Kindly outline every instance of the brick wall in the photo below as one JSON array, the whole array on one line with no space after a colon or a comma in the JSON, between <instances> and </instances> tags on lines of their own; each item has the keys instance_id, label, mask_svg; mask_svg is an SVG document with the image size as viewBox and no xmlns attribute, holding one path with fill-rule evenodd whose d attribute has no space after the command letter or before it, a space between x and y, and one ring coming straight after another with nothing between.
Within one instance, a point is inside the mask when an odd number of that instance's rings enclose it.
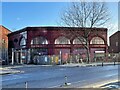
<instances>
[{"instance_id":1,"label":"brick wall","mask_svg":"<svg viewBox=\"0 0 120 90\"><path fill-rule=\"evenodd\" d=\"M8 35L7 37L8 33L11 33L11 31L3 26L0 26L0 56L1 58L6 60L7 58L7 54L8 50L7 52L8 48Z\"/></svg>"},{"instance_id":2,"label":"brick wall","mask_svg":"<svg viewBox=\"0 0 120 90\"><path fill-rule=\"evenodd\" d=\"M120 51L120 39L119 41L120 37L120 31L117 32L110 36L109 41L110 39L110 43L109 52L112 53L119 53Z\"/></svg>"},{"instance_id":3,"label":"brick wall","mask_svg":"<svg viewBox=\"0 0 120 90\"><path fill-rule=\"evenodd\" d=\"M71 28L73 30L74 28L74 32L78 32L81 35L83 35L84 31L85 30L81 28L77 28L61 27L28 27L26 28L25 28L21 30L14 32L8 35L9 38L9 60L11 60L11 57L10 56L12 56L11 53L12 52L11 48L16 48L14 49L19 50L21 49L20 44L22 36L23 31L24 32L27 32L26 47L22 49L24 50L33 49L31 48L38 49L36 48L41 49L39 48L43 49L44 48L48 50L48 55L58 55L60 50L61 49L68 50L69 53L74 52L78 47L80 50L77 52L81 52L80 51L83 46L84 45L73 45L73 40L78 36L76 36L72 33L70 33ZM96 51L105 51L106 54L108 49L107 42L107 29L105 28L93 28L91 31L91 33L89 37L89 41L91 41L92 38L97 36L103 39L105 43L104 45L100 44L94 45L96 44L90 44L90 49L92 56L93 59L94 57L95 50ZM31 45L31 40L36 37L40 37L39 36L45 37L47 40L49 45ZM61 36L64 36L70 40L71 44L69 45L60 45L54 44L56 39ZM88 30L92 28L87 28ZM84 51L83 54L85 54ZM32 54L31 55L32 57Z\"/></svg>"}]
</instances>

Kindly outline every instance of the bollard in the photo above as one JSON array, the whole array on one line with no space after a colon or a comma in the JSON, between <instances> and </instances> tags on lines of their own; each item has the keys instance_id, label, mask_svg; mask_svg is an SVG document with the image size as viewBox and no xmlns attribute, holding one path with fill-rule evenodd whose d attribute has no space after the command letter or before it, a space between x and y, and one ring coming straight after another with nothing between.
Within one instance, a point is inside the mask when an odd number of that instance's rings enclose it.
<instances>
[{"instance_id":1,"label":"bollard","mask_svg":"<svg viewBox=\"0 0 120 90\"><path fill-rule=\"evenodd\" d=\"M115 66L115 62L114 60L114 64Z\"/></svg>"},{"instance_id":2,"label":"bollard","mask_svg":"<svg viewBox=\"0 0 120 90\"><path fill-rule=\"evenodd\" d=\"M65 76L65 85L67 85L67 76Z\"/></svg>"},{"instance_id":3,"label":"bollard","mask_svg":"<svg viewBox=\"0 0 120 90\"><path fill-rule=\"evenodd\" d=\"M102 68L103 66L103 61L102 63Z\"/></svg>"},{"instance_id":4,"label":"bollard","mask_svg":"<svg viewBox=\"0 0 120 90\"><path fill-rule=\"evenodd\" d=\"M27 84L29 83L25 82L25 86L26 90L27 90L28 86Z\"/></svg>"}]
</instances>

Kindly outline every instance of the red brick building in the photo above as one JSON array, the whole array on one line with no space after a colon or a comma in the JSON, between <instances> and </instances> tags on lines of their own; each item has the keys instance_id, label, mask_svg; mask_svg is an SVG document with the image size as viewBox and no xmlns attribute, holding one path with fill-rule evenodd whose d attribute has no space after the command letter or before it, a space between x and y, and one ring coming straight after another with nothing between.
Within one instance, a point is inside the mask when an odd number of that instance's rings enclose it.
<instances>
[{"instance_id":1,"label":"red brick building","mask_svg":"<svg viewBox=\"0 0 120 90\"><path fill-rule=\"evenodd\" d=\"M79 62L77 61L81 58L84 60L86 60L87 56L86 55L86 50L83 45L84 43L85 42L81 43L78 39L80 37L77 37L69 31L72 29L73 29L82 35L84 33L84 29L83 28L71 27L27 27L23 29L12 33L8 35L9 39L9 56L12 56L13 53L14 55L13 57L9 57L9 61L10 60L14 58L17 58L13 60L15 61L13 62L20 63L27 63L38 62L41 64L59 63L72 62ZM89 39L89 44L91 59L91 61L94 61L95 58L100 58L104 56L108 49L107 40L107 29L105 28L92 28L92 31L91 28L86 28L87 30L91 30L91 33L88 39ZM13 47L13 52L12 50Z\"/></svg>"},{"instance_id":2,"label":"red brick building","mask_svg":"<svg viewBox=\"0 0 120 90\"><path fill-rule=\"evenodd\" d=\"M0 26L0 58L4 60L7 60L8 58L8 52L7 54L8 50L8 36L7 36L10 32L11 34L11 31L5 27L1 25Z\"/></svg>"}]
</instances>

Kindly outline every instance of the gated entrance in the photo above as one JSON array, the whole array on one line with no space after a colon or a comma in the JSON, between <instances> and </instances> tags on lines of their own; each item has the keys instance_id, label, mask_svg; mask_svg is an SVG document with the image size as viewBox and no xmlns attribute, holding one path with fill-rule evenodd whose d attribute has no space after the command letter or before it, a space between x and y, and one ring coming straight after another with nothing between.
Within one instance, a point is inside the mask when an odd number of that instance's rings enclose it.
<instances>
[{"instance_id":1,"label":"gated entrance","mask_svg":"<svg viewBox=\"0 0 120 90\"><path fill-rule=\"evenodd\" d=\"M23 49L25 50L20 49L22 50L18 50L12 49L12 65L17 64L28 64L30 61L30 49L27 50Z\"/></svg>"}]
</instances>

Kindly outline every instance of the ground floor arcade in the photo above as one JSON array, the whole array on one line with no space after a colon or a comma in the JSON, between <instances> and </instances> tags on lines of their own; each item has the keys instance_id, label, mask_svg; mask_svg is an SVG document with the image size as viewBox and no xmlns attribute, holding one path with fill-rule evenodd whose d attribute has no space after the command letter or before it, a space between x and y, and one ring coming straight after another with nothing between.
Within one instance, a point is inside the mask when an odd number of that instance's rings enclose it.
<instances>
[{"instance_id":1,"label":"ground floor arcade","mask_svg":"<svg viewBox=\"0 0 120 90\"><path fill-rule=\"evenodd\" d=\"M68 47L63 47L62 45L62 47L57 45L56 47L49 47L51 48L45 47L32 47L28 49L24 48L20 49L12 49L12 64L27 64L31 63L38 64L56 64L73 63L79 63L86 62L88 58L87 54L87 50L85 48L77 47L72 47L74 48ZM97 48L93 47L90 47L90 62L100 61L104 59L105 59L107 51L105 47L98 47L100 48L96 47Z\"/></svg>"}]
</instances>

